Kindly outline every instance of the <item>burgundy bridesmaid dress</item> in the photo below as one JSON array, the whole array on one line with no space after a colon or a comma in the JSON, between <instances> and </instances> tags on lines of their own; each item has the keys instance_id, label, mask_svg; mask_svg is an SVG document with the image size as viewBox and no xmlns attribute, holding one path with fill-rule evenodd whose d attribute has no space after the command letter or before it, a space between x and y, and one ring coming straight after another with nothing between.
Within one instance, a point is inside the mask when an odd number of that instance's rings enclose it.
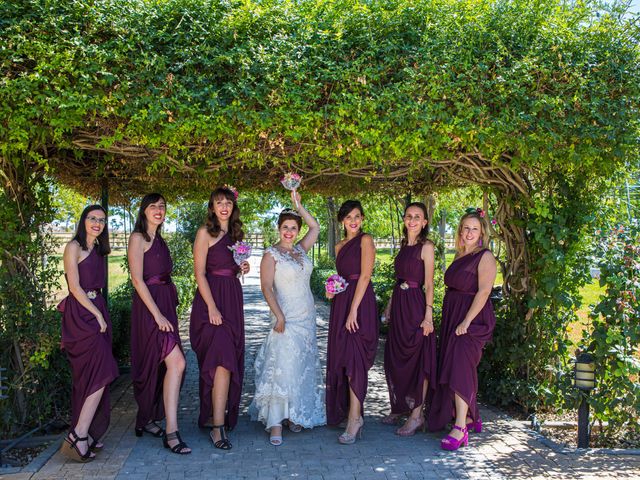
<instances>
[{"instance_id":1,"label":"burgundy bridesmaid dress","mask_svg":"<svg viewBox=\"0 0 640 480\"><path fill-rule=\"evenodd\" d=\"M206 263L206 277L215 303L223 319L222 324L217 326L209 322L208 309L199 291L195 294L192 308L190 324L190 341L198 360L200 375L199 383L200 403L200 413L198 423L200 427L211 426L212 410L212 400L211 395L216 368L220 366L232 372L229 389L225 425L230 429L236 425L239 412L244 371L244 324L242 287L237 276L239 269L229 248L233 243L229 235L225 234L219 241L209 248Z\"/></svg>"},{"instance_id":2,"label":"burgundy bridesmaid dress","mask_svg":"<svg viewBox=\"0 0 640 480\"><path fill-rule=\"evenodd\" d=\"M337 256L336 263L338 274L345 278L349 285L346 290L336 295L332 301L329 325L327 357L326 396L327 424L338 425L348 417L349 403L349 389L350 385L359 400L362 408L367 389L368 371L374 363L378 340L378 319L376 301L372 285L370 282L357 311L359 329L352 334L345 328L346 320L350 310L361 268L361 233L344 244Z\"/></svg>"},{"instance_id":3,"label":"burgundy bridesmaid dress","mask_svg":"<svg viewBox=\"0 0 640 480\"><path fill-rule=\"evenodd\" d=\"M438 358L438 385L429 409L428 426L431 431L439 431L455 418L454 396L456 392L469 406L468 416L475 422L480 418L477 403L477 368L481 358L484 345L491 340L495 322L495 317L492 302L488 299L480 312L472 321L465 335L456 336L455 331L469 310L478 290L478 265L487 248L472 254L468 254L453 261L445 273L444 280L447 290L443 301L442 320L440 331L440 350Z\"/></svg>"},{"instance_id":4,"label":"burgundy bridesmaid dress","mask_svg":"<svg viewBox=\"0 0 640 480\"><path fill-rule=\"evenodd\" d=\"M389 331L385 348L384 364L391 405L391 414L405 414L424 403L423 392L424 381L428 380L430 389L436 386L436 335L432 333L425 337L420 326L426 313L426 302L423 288L425 272L424 265L421 255L423 244L402 247L395 259L396 284L392 294Z\"/></svg>"},{"instance_id":5,"label":"burgundy bridesmaid dress","mask_svg":"<svg viewBox=\"0 0 640 480\"><path fill-rule=\"evenodd\" d=\"M72 412L71 427L75 429L83 406L87 397L106 386L88 431L92 439L99 440L105 433L110 423L110 402L108 385L119 376L117 365L112 353L112 328L105 300L100 291L105 286L106 272L104 258L94 248L85 259L78 263L79 283L102 314L107 326L107 331L101 334L99 323L93 314L80 304L78 300L70 293L63 302L62 331L62 347L65 351L71 365L72 375L72 393L71 402Z\"/></svg>"},{"instance_id":6,"label":"burgundy bridesmaid dress","mask_svg":"<svg viewBox=\"0 0 640 480\"><path fill-rule=\"evenodd\" d=\"M181 348L176 310L178 303L177 289L170 278L173 266L169 250L164 240L157 234L149 250L144 253L143 268L143 279L153 299L161 312L173 326L174 332L164 332L160 330L153 316L136 291L133 295L131 322L131 353L134 394L138 407L135 427L142 428L150 422L164 419L163 384L166 368L164 360L177 345Z\"/></svg>"}]
</instances>

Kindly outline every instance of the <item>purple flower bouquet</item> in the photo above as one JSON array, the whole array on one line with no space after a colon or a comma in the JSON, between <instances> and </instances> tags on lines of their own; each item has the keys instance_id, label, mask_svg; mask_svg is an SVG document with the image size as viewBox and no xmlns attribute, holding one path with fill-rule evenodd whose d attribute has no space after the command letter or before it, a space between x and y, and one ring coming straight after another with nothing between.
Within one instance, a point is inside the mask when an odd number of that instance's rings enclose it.
<instances>
[{"instance_id":1,"label":"purple flower bouquet","mask_svg":"<svg viewBox=\"0 0 640 480\"><path fill-rule=\"evenodd\" d=\"M338 294L344 291L349 285L344 278L337 274L333 274L327 278L325 285L325 289L327 293L332 294Z\"/></svg>"},{"instance_id":2,"label":"purple flower bouquet","mask_svg":"<svg viewBox=\"0 0 640 480\"><path fill-rule=\"evenodd\" d=\"M236 264L241 265L242 263L250 258L252 251L252 246L245 242L241 241L237 241L233 246L228 247L233 253L233 257ZM244 284L244 274L242 274L242 280Z\"/></svg>"}]
</instances>

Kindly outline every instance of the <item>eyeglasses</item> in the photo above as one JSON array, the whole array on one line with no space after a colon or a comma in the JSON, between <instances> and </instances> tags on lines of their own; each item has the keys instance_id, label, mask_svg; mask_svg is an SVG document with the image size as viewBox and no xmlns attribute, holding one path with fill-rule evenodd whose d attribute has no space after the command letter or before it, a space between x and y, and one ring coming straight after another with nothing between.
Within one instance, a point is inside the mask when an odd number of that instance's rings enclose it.
<instances>
[{"instance_id":1,"label":"eyeglasses","mask_svg":"<svg viewBox=\"0 0 640 480\"><path fill-rule=\"evenodd\" d=\"M107 224L106 223L106 218L100 218L93 216L88 216L87 219L89 222L98 224L103 225Z\"/></svg>"}]
</instances>

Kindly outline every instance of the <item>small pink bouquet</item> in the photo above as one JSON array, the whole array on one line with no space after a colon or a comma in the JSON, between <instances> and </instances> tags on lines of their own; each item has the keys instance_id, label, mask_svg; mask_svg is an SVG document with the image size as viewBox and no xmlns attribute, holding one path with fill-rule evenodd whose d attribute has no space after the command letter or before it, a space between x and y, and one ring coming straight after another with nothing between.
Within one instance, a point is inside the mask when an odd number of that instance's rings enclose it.
<instances>
[{"instance_id":1,"label":"small pink bouquet","mask_svg":"<svg viewBox=\"0 0 640 480\"><path fill-rule=\"evenodd\" d=\"M327 278L325 285L325 289L327 293L335 295L340 293L344 291L349 285L344 278L337 274L333 274Z\"/></svg>"},{"instance_id":2,"label":"small pink bouquet","mask_svg":"<svg viewBox=\"0 0 640 480\"><path fill-rule=\"evenodd\" d=\"M288 190L292 190L294 191L298 189L300 185L302 180L302 176L296 173L290 172L284 175L281 179L281 185ZM296 199L296 208L300 207L299 206Z\"/></svg>"},{"instance_id":3,"label":"small pink bouquet","mask_svg":"<svg viewBox=\"0 0 640 480\"><path fill-rule=\"evenodd\" d=\"M236 264L241 265L242 263L250 258L252 251L252 246L245 242L241 241L237 241L234 245L227 247L232 251L234 260ZM242 280L244 283L244 274L242 274Z\"/></svg>"}]
</instances>

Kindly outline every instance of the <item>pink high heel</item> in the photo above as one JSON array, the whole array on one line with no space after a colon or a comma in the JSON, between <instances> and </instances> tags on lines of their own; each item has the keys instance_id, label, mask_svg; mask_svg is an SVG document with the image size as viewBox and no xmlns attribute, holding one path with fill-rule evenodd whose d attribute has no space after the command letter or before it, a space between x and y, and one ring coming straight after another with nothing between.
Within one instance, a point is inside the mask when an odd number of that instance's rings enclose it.
<instances>
[{"instance_id":1,"label":"pink high heel","mask_svg":"<svg viewBox=\"0 0 640 480\"><path fill-rule=\"evenodd\" d=\"M481 433L482 431L482 421L479 417L479 419L470 423L467 423L466 427L468 431L468 432L472 432Z\"/></svg>"},{"instance_id":2,"label":"pink high heel","mask_svg":"<svg viewBox=\"0 0 640 480\"><path fill-rule=\"evenodd\" d=\"M457 439L453 436L449 435L442 439L441 444L441 448L448 451L454 451L458 449L462 446L468 446L468 431L466 427L462 428L457 425L453 425L453 429L463 432L463 436L461 439Z\"/></svg>"}]
</instances>

